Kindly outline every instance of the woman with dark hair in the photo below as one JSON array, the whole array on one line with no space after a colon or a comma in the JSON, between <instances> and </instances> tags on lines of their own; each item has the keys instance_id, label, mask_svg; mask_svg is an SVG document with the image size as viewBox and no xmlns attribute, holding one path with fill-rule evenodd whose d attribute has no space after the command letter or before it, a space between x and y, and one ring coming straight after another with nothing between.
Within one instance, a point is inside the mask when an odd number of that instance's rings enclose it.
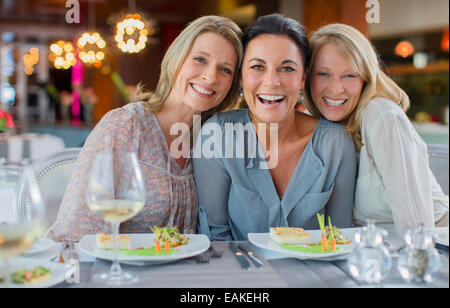
<instances>
[{"instance_id":1,"label":"woman with dark hair","mask_svg":"<svg viewBox=\"0 0 450 308\"><path fill-rule=\"evenodd\" d=\"M238 110L217 114L203 125L194 150L194 173L199 199L199 232L206 234L213 240L245 240L251 232L268 232L270 227L284 226L310 228L318 228L316 213L322 213L331 216L334 224L341 227L350 227L351 223L356 166L356 156L352 141L341 126L322 119L318 119L296 111L295 106L305 83L305 69L308 64L308 42L303 28L298 22L277 14L260 17L246 32L243 39L244 56L241 72L242 95L249 109Z\"/></svg>"}]
</instances>

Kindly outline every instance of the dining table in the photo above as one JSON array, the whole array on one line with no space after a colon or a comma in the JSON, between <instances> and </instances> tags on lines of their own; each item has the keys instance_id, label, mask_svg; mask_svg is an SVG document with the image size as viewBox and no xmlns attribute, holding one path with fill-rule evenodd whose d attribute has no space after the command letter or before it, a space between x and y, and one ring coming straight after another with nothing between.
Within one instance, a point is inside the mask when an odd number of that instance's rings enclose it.
<instances>
[{"instance_id":1,"label":"dining table","mask_svg":"<svg viewBox=\"0 0 450 308\"><path fill-rule=\"evenodd\" d=\"M212 288L253 289L304 288L369 288L373 287L398 288L449 288L449 262L448 255L440 254L442 266L436 279L431 283L419 283L405 282L396 268L398 258L393 258L392 269L386 279L378 284L369 284L359 281L351 275L345 258L331 261L305 260L289 257L271 256L271 253L259 248L246 241L235 242L247 245L262 262L263 266L257 269L252 262L250 269L246 270L241 268L240 264L230 249L228 241L212 241L211 245L214 249L224 251L221 258L212 258L206 263L198 263L195 257L188 258L165 264L149 265L131 265L121 264L124 270L138 274L140 278L137 283L128 285L125 287L138 288L173 288L204 289ZM77 273L72 276L78 279L68 279L52 288L95 288L114 287L94 283L90 280L95 273L110 271L111 262L93 258L79 253L75 250L76 262L70 262L76 269Z\"/></svg>"}]
</instances>

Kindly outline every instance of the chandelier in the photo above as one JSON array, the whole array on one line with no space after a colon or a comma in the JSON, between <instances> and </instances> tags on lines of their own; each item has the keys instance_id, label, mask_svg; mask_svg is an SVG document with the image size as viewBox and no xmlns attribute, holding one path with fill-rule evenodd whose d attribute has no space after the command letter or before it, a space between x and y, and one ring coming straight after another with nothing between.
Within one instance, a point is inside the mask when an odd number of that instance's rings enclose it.
<instances>
[{"instance_id":1,"label":"chandelier","mask_svg":"<svg viewBox=\"0 0 450 308\"><path fill-rule=\"evenodd\" d=\"M56 69L68 69L76 64L76 60L74 48L72 43L67 41L61 41L61 40L57 42L50 45L49 59L53 64Z\"/></svg>"},{"instance_id":2,"label":"chandelier","mask_svg":"<svg viewBox=\"0 0 450 308\"><path fill-rule=\"evenodd\" d=\"M84 32L80 37L77 42L77 44L79 51L78 55L80 59L83 63L89 64L93 64L97 68L102 67L102 62L105 57L104 49L106 46L106 42L101 36L98 32L91 33L89 32Z\"/></svg>"},{"instance_id":3,"label":"chandelier","mask_svg":"<svg viewBox=\"0 0 450 308\"><path fill-rule=\"evenodd\" d=\"M32 47L23 57L24 68L24 72L28 75L30 75L34 72L34 68L32 67L38 63L39 59L39 49L35 47Z\"/></svg>"},{"instance_id":4,"label":"chandelier","mask_svg":"<svg viewBox=\"0 0 450 308\"><path fill-rule=\"evenodd\" d=\"M153 35L155 31L153 27L150 27L150 23L143 18L140 14L137 13L133 14L127 14L125 18L117 23L115 29L115 39L117 46L122 52L129 53L138 53L144 49L148 40L148 35Z\"/></svg>"}]
</instances>

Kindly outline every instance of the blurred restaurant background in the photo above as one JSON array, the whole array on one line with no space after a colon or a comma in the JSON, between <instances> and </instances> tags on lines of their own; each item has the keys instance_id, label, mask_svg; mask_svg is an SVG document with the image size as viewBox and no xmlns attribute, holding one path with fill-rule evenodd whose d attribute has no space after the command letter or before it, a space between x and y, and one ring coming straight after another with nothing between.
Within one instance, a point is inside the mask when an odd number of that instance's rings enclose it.
<instances>
[{"instance_id":1,"label":"blurred restaurant background","mask_svg":"<svg viewBox=\"0 0 450 308\"><path fill-rule=\"evenodd\" d=\"M380 55L386 70L410 96L412 103L408 115L426 143L449 144L449 0L443 0L185 0L0 0L0 158L5 162L26 164L50 152L65 148L82 146L90 131L106 112L135 100L135 87L140 81L149 89L155 88L159 75L159 66L166 49L187 23L202 15L217 14L231 18L244 29L259 16L277 12L300 21L310 33L322 25L333 22L346 23L357 28L370 38Z\"/></svg>"}]
</instances>

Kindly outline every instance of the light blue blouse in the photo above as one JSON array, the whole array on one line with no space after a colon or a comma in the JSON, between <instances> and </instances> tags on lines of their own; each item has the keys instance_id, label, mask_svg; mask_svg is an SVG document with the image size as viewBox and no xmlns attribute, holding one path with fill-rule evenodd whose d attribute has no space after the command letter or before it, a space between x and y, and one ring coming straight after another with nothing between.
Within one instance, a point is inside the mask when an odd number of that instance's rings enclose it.
<instances>
[{"instance_id":1,"label":"light blue blouse","mask_svg":"<svg viewBox=\"0 0 450 308\"><path fill-rule=\"evenodd\" d=\"M351 227L356 171L356 155L354 145L343 126L328 121L324 119L320 119L311 138L299 160L282 199L278 195L269 170L260 167L266 164L265 156L254 153L263 153L247 110L235 110L213 116L202 127L194 149L194 174L199 200L199 219L198 232L208 235L211 240L248 240L248 233L269 232L269 227L302 227L306 229L319 229L316 214L321 213L331 217L333 225L340 227ZM245 148L234 149L235 156L225 156L225 143ZM235 128L233 134L225 133L231 126ZM239 149L243 155L235 157ZM256 147L252 151L252 143Z\"/></svg>"}]
</instances>

